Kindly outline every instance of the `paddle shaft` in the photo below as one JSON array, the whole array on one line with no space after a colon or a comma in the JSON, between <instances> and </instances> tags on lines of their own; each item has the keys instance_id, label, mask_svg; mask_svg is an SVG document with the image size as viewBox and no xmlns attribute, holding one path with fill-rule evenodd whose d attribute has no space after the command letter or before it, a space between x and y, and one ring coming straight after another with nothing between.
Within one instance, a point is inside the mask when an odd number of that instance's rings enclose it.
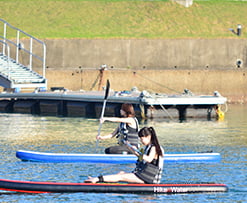
<instances>
[{"instance_id":1,"label":"paddle shaft","mask_svg":"<svg viewBox=\"0 0 247 203\"><path fill-rule=\"evenodd\" d=\"M102 112L101 113L101 117L100 118L102 119L104 115L106 103L106 98L103 103ZM101 122L98 129L98 133L97 137L101 136L100 135L101 130L103 122L102 124ZM97 139L97 141L98 141L98 140Z\"/></svg>"},{"instance_id":2,"label":"paddle shaft","mask_svg":"<svg viewBox=\"0 0 247 203\"><path fill-rule=\"evenodd\" d=\"M144 155L143 154L141 151L134 147L129 143L125 140L123 140L123 143L136 152L140 155Z\"/></svg>"},{"instance_id":3,"label":"paddle shaft","mask_svg":"<svg viewBox=\"0 0 247 203\"><path fill-rule=\"evenodd\" d=\"M107 81L105 95L103 105L100 119L102 119L104 116L105 109L106 105L106 103L108 96L110 87L110 83L108 79ZM100 135L101 130L103 122L102 124L100 121L100 125L99 125L97 138L99 137ZM96 147L98 147L98 144L99 140L97 139L96 142Z\"/></svg>"}]
</instances>

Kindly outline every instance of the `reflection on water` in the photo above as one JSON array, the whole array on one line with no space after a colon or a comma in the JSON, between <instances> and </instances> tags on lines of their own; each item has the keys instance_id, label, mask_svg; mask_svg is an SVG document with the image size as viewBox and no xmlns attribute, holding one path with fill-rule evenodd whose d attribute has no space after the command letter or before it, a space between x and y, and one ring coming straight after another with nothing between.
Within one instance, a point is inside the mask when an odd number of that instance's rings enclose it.
<instances>
[{"instance_id":1,"label":"reflection on water","mask_svg":"<svg viewBox=\"0 0 247 203\"><path fill-rule=\"evenodd\" d=\"M99 124L97 119L76 118L58 117L43 117L21 114L0 114L0 131L1 133L0 138L13 145L16 144L42 146L54 144L61 145L72 142L80 144L93 144L95 141L95 137L97 134ZM161 120L153 120L141 121L141 127L146 126L154 126L161 142L167 145L176 143L177 145L188 143L191 145L203 145L207 144L212 146L216 145L218 146L222 144L226 145L240 145L247 143L247 139L246 135L247 129L246 125L247 119L246 115L247 111L244 106L230 106L224 121L219 121L196 120L196 119L181 123L177 121ZM100 133L105 134L114 130L117 124L105 122ZM114 144L115 140L110 141Z\"/></svg>"},{"instance_id":2,"label":"reflection on water","mask_svg":"<svg viewBox=\"0 0 247 203\"><path fill-rule=\"evenodd\" d=\"M134 166L133 164L125 165L96 164L80 163L44 163L22 162L15 157L15 152L21 149L48 152L81 153L102 153L105 147L116 143L115 139L100 141L97 150L95 138L97 134L99 123L97 119L57 117L43 117L21 114L0 114L0 149L1 155L0 170L1 178L25 180L51 181L82 182L89 175L93 175L114 173L122 170L131 171ZM221 153L222 157L221 163L198 164L169 164L165 165L162 182L174 182L183 181L187 182L200 181L206 181L226 183L236 192L230 192L226 194L220 194L208 196L200 195L195 196L199 202L216 200L222 197L222 202L241 201L245 198L246 192L238 193L236 191L244 191L247 187L247 172L246 168L247 148L247 119L246 115L247 111L247 107L240 105L230 105L224 121L219 122L214 120L210 121L199 119L188 119L187 122L179 123L179 121L161 120L154 120L142 121L140 127L146 126L153 126L156 130L161 144L167 153L175 153L204 152L211 151ZM66 199L71 202L86 201L103 202L96 199L102 196L93 194L87 194L83 196L80 194L60 194L56 195L43 195L49 202L54 196L60 200ZM133 202L137 199L141 201L148 201L149 197L138 195L116 195L108 194L104 196L105 201L124 202L128 201ZM194 202L193 194L186 196L152 196L152 201L161 201L168 200L171 202L183 201L188 202ZM105 122L100 133L105 134L113 131L116 127L116 123ZM38 201L39 197L32 196L28 198L21 195L17 197L9 195L4 197L7 200L12 201L20 196L20 200Z\"/></svg>"}]
</instances>

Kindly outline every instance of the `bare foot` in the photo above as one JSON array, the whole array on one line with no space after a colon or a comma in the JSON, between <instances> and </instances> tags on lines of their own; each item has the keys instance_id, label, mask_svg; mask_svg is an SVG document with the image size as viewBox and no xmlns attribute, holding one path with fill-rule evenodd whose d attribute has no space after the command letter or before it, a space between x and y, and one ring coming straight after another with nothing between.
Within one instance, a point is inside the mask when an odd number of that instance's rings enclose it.
<instances>
[{"instance_id":1,"label":"bare foot","mask_svg":"<svg viewBox=\"0 0 247 203\"><path fill-rule=\"evenodd\" d=\"M86 183L96 183L100 180L96 177L97 178L94 178L90 176L88 176L88 179L83 182Z\"/></svg>"}]
</instances>

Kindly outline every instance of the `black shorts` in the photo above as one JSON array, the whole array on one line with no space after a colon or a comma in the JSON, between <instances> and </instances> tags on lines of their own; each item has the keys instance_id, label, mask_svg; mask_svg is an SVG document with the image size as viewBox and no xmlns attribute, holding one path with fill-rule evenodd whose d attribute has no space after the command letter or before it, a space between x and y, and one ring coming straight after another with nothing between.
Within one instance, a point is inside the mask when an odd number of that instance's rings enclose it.
<instances>
[{"instance_id":1,"label":"black shorts","mask_svg":"<svg viewBox=\"0 0 247 203\"><path fill-rule=\"evenodd\" d=\"M118 145L120 146L112 146L105 149L105 154L125 154L125 153L129 154L133 154L126 146L122 146Z\"/></svg>"}]
</instances>

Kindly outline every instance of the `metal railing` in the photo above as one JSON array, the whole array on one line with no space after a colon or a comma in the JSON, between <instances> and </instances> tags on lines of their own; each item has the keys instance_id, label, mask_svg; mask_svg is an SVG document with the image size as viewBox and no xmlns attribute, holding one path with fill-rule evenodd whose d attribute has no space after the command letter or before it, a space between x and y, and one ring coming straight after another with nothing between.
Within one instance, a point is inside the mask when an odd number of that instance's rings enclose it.
<instances>
[{"instance_id":1,"label":"metal railing","mask_svg":"<svg viewBox=\"0 0 247 203\"><path fill-rule=\"evenodd\" d=\"M10 79L10 73L9 75L10 71L9 65L10 53L10 48L8 44L2 40L0 40L0 43L4 44L2 45L3 47L3 51L5 54L5 45L7 48L7 63L8 75L8 79Z\"/></svg>"},{"instance_id":2,"label":"metal railing","mask_svg":"<svg viewBox=\"0 0 247 203\"><path fill-rule=\"evenodd\" d=\"M32 69L33 57L34 57L40 61L41 61L42 65L42 70L43 74L42 74L45 79L46 58L46 47L45 43L38 39L19 29L9 24L9 23L2 19L0 19L0 23L1 21L3 24L3 36L0 36L3 40L2 39L3 44L3 48L2 52L5 56L5 48L6 44L10 43L16 47L16 53L15 60L18 64L19 62L19 51L22 50L29 54L29 67L31 71ZM30 39L29 48L30 49L27 49L22 46L20 42L20 33L22 33L25 37ZM42 45L42 56L39 56L33 53L33 41L37 42L41 47ZM16 40L14 41L7 38L7 28L10 29L14 30L16 33Z\"/></svg>"}]
</instances>

